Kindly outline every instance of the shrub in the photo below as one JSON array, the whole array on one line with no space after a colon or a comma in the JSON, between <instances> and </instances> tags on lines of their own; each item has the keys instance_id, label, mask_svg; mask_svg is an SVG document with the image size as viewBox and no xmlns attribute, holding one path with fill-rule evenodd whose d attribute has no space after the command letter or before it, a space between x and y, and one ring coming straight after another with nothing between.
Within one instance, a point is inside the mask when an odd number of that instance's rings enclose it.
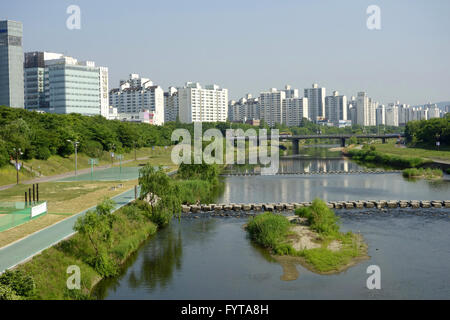
<instances>
[{"instance_id":1,"label":"shrub","mask_svg":"<svg viewBox=\"0 0 450 320\"><path fill-rule=\"evenodd\" d=\"M21 300L21 298L8 286L1 284L0 285L0 301L5 300Z\"/></svg>"},{"instance_id":2,"label":"shrub","mask_svg":"<svg viewBox=\"0 0 450 320\"><path fill-rule=\"evenodd\" d=\"M311 229L321 234L326 235L336 235L339 231L339 218L335 215L334 211L329 208L325 202L319 199L315 199L310 207L306 207L300 208L296 210L296 214L307 219L310 225Z\"/></svg>"},{"instance_id":3,"label":"shrub","mask_svg":"<svg viewBox=\"0 0 450 320\"><path fill-rule=\"evenodd\" d=\"M8 270L0 276L0 284L6 286L10 287L17 295L25 297L29 297L33 295L35 291L36 286L34 281L32 277L19 270L17 271L10 271Z\"/></svg>"},{"instance_id":4,"label":"shrub","mask_svg":"<svg viewBox=\"0 0 450 320\"><path fill-rule=\"evenodd\" d=\"M422 168L416 169L418 168L411 168L403 170L403 176L407 178L422 177L430 178L437 177L442 177L443 175L443 171L439 169L434 169L428 168L426 169Z\"/></svg>"},{"instance_id":5,"label":"shrub","mask_svg":"<svg viewBox=\"0 0 450 320\"><path fill-rule=\"evenodd\" d=\"M265 213L260 215L249 221L247 228L251 238L257 243L264 247L268 248L273 249L277 248L285 238L288 232L290 225L290 223L286 217L280 215L276 215L272 213Z\"/></svg>"}]
</instances>

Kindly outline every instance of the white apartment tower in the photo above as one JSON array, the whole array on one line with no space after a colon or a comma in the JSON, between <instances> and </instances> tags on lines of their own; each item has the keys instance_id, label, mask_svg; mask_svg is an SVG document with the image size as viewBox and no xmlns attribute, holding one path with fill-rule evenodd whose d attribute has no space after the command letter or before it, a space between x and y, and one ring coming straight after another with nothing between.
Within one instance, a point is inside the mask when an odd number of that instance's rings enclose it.
<instances>
[{"instance_id":1,"label":"white apartment tower","mask_svg":"<svg viewBox=\"0 0 450 320\"><path fill-rule=\"evenodd\" d=\"M283 114L284 110L283 107L283 103L286 97L286 91L279 91L275 88L273 88L269 91L260 93L259 104L260 102L260 110L261 120L265 121L272 128L276 123L283 124Z\"/></svg>"},{"instance_id":2,"label":"white apartment tower","mask_svg":"<svg viewBox=\"0 0 450 320\"><path fill-rule=\"evenodd\" d=\"M304 95L308 100L309 110L308 114L310 119L315 122L325 117L325 104L326 88L320 88L316 83L312 85L312 88L308 88L304 90Z\"/></svg>"},{"instance_id":3,"label":"white apartment tower","mask_svg":"<svg viewBox=\"0 0 450 320\"><path fill-rule=\"evenodd\" d=\"M169 87L168 91L164 93L164 116L165 122L176 122L179 115L178 90L174 87Z\"/></svg>"},{"instance_id":4,"label":"white apartment tower","mask_svg":"<svg viewBox=\"0 0 450 320\"><path fill-rule=\"evenodd\" d=\"M376 109L378 105L378 102L373 102L371 98L369 98L365 92L359 92L356 99L356 123L362 126L376 126Z\"/></svg>"},{"instance_id":5,"label":"white apartment tower","mask_svg":"<svg viewBox=\"0 0 450 320\"><path fill-rule=\"evenodd\" d=\"M151 118L150 123L157 125L162 125L164 122L164 90L159 86L154 85L150 79L146 78L142 78L137 74L131 74L128 80L121 80L119 88L110 91L109 101L111 106L118 109L118 113L123 114L133 114L137 116L141 112L148 111Z\"/></svg>"},{"instance_id":6,"label":"white apartment tower","mask_svg":"<svg viewBox=\"0 0 450 320\"><path fill-rule=\"evenodd\" d=\"M386 110L385 105L380 105L376 110L376 124L377 126L381 125L385 125L386 123Z\"/></svg>"},{"instance_id":7,"label":"white apartment tower","mask_svg":"<svg viewBox=\"0 0 450 320\"><path fill-rule=\"evenodd\" d=\"M302 122L303 118L308 118L308 98L301 98L297 97L295 98L286 98L283 102L283 123L288 126L300 126Z\"/></svg>"},{"instance_id":8,"label":"white apartment tower","mask_svg":"<svg viewBox=\"0 0 450 320\"><path fill-rule=\"evenodd\" d=\"M203 88L199 83L187 82L184 87L178 89L179 118L181 122L185 123L202 122L226 122L228 114L228 90L215 85L208 85Z\"/></svg>"},{"instance_id":9,"label":"white apartment tower","mask_svg":"<svg viewBox=\"0 0 450 320\"><path fill-rule=\"evenodd\" d=\"M399 110L398 106L394 104L390 104L386 109L386 125L389 126L399 126Z\"/></svg>"},{"instance_id":10,"label":"white apartment tower","mask_svg":"<svg viewBox=\"0 0 450 320\"><path fill-rule=\"evenodd\" d=\"M328 96L325 98L326 114L326 118L331 121L334 125L338 125L340 120L347 120L347 98L344 94L340 96L338 91L334 91L332 96Z\"/></svg>"}]
</instances>

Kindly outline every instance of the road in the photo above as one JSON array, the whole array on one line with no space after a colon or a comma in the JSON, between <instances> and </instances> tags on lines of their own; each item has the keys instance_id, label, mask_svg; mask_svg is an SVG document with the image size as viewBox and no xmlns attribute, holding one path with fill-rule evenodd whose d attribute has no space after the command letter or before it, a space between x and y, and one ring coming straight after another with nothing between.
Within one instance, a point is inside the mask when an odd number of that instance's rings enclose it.
<instances>
[{"instance_id":1,"label":"road","mask_svg":"<svg viewBox=\"0 0 450 320\"><path fill-rule=\"evenodd\" d=\"M27 237L0 249L0 273L26 261L44 250L74 234L73 226L78 218L95 207L92 207L53 225L39 231ZM112 199L116 202L115 211L134 200L134 189L131 189L113 198Z\"/></svg>"}]
</instances>

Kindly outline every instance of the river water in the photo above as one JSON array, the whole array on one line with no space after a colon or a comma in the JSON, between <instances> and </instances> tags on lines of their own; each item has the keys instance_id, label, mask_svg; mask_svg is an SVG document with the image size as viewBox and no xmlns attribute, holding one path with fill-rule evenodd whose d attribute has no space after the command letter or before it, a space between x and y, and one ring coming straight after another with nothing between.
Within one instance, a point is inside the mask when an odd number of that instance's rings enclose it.
<instances>
[{"instance_id":1,"label":"river water","mask_svg":"<svg viewBox=\"0 0 450 320\"><path fill-rule=\"evenodd\" d=\"M282 281L283 267L264 251L253 245L242 228L246 221L242 218L219 218L203 217L199 219L184 218L173 223L143 244L141 248L130 260L119 277L102 281L96 291L97 298L106 299L326 299L450 299L450 209L400 209L380 211L366 210L338 210L337 214L341 217L343 231L351 230L362 234L369 246L369 259L339 274L331 275L318 275L299 265L294 266L298 272L296 280ZM225 179L225 190L216 202L234 203L290 202L309 201L317 197L329 200L360 200L378 199L419 200L450 199L450 180L435 182L406 180L398 173L372 174L229 177ZM326 170L334 166L360 169L358 165L348 160L326 154L327 159L318 158L306 159L309 155L295 159L282 160L280 166L291 170L304 167L308 161L319 167L318 162L325 163ZM370 290L366 288L367 268L371 265L378 265L381 271L381 290Z\"/></svg>"}]
</instances>

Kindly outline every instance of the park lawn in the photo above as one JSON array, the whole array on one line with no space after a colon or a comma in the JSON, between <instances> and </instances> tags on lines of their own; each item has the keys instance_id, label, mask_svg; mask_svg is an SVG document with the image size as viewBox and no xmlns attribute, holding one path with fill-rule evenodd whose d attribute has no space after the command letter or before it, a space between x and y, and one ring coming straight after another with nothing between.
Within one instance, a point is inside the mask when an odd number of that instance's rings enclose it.
<instances>
[{"instance_id":1,"label":"park lawn","mask_svg":"<svg viewBox=\"0 0 450 320\"><path fill-rule=\"evenodd\" d=\"M0 233L0 247L21 239L35 232L52 225L72 215L97 205L100 200L106 197L111 198L133 188L137 184L137 180L132 180L128 181L102 182L92 182L88 181L76 182L49 182L39 184L40 200L48 201L48 214L36 219L30 221L24 224ZM0 191L0 201L24 201L24 192L31 186L27 185L20 185L6 190ZM111 188L123 183L123 187L112 191Z\"/></svg>"},{"instance_id":2,"label":"park lawn","mask_svg":"<svg viewBox=\"0 0 450 320\"><path fill-rule=\"evenodd\" d=\"M3 185L7 185L16 183L17 180L15 167L11 165L7 165L5 166L0 168L0 186ZM19 180L21 181L33 179L34 175L28 171L22 168L19 172Z\"/></svg>"},{"instance_id":3,"label":"park lawn","mask_svg":"<svg viewBox=\"0 0 450 320\"><path fill-rule=\"evenodd\" d=\"M40 201L48 201L48 211L51 213L70 213L74 214L96 205L101 198L108 197L112 197L131 189L137 184L137 180L131 180L129 181L90 181L68 182L48 182L39 184L39 189ZM0 191L0 201L8 202L9 201L24 201L24 194L32 185L18 185L6 190ZM111 190L111 188L120 184L124 186L115 190Z\"/></svg>"},{"instance_id":4,"label":"park lawn","mask_svg":"<svg viewBox=\"0 0 450 320\"><path fill-rule=\"evenodd\" d=\"M437 160L450 161L450 148L445 149L440 151L429 149L420 148L414 147L399 147L399 145L390 143L386 144L376 144L376 150L383 153L400 156L410 157L414 157L433 160Z\"/></svg>"},{"instance_id":5,"label":"park lawn","mask_svg":"<svg viewBox=\"0 0 450 320\"><path fill-rule=\"evenodd\" d=\"M46 214L42 216L34 219L14 228L9 229L0 233L0 248L12 243L36 232L42 229L52 225L68 217L64 215Z\"/></svg>"}]
</instances>

